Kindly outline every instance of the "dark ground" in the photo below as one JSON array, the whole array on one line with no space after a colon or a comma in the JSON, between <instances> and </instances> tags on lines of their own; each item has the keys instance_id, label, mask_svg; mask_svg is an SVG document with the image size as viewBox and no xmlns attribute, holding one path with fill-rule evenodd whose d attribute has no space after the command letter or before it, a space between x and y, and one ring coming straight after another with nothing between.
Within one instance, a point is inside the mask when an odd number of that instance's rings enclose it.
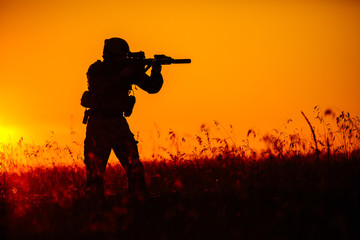
<instances>
[{"instance_id":1,"label":"dark ground","mask_svg":"<svg viewBox=\"0 0 360 240\"><path fill-rule=\"evenodd\" d=\"M150 163L146 164L147 178L150 196L146 201L140 203L129 198L125 189L126 183L115 184L114 179L124 179L123 172L119 166L110 166L107 172L107 188L116 195L108 193L107 198L101 203L83 198L81 188L84 175L83 170L69 168L39 169L27 174L17 175L8 174L2 184L2 198L0 202L0 233L4 239L162 239L340 239L360 239L360 201L360 162L358 158L324 160L318 164L311 158L303 158L284 160L272 158L261 161L226 160L210 161L197 160L181 164Z\"/></svg>"}]
</instances>

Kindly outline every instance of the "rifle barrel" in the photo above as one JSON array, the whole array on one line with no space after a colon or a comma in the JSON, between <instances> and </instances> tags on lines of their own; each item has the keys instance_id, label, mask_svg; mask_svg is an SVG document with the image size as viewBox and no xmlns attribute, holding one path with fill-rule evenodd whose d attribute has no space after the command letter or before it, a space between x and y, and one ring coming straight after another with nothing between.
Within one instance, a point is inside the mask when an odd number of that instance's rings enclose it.
<instances>
[{"instance_id":1,"label":"rifle barrel","mask_svg":"<svg viewBox=\"0 0 360 240\"><path fill-rule=\"evenodd\" d=\"M187 63L191 63L191 59L174 59L173 58L172 63L177 64L177 63L180 64Z\"/></svg>"}]
</instances>

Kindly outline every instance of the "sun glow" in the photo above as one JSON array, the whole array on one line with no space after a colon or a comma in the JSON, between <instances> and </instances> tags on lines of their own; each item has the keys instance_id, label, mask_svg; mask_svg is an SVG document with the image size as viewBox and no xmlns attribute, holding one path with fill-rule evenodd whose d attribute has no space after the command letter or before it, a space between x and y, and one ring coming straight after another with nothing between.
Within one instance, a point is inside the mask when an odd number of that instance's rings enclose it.
<instances>
[{"instance_id":1,"label":"sun glow","mask_svg":"<svg viewBox=\"0 0 360 240\"><path fill-rule=\"evenodd\" d=\"M18 140L17 138L21 137L17 135L19 135L19 131L15 128L11 127L0 127L0 143L8 143L14 140Z\"/></svg>"}]
</instances>

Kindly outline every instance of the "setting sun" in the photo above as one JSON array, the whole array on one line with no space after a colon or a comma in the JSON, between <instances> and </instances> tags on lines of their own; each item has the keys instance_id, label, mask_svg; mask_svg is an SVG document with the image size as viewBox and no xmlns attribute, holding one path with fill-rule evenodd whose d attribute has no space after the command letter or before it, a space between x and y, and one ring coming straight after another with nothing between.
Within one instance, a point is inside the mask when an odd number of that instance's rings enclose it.
<instances>
[{"instance_id":1,"label":"setting sun","mask_svg":"<svg viewBox=\"0 0 360 240\"><path fill-rule=\"evenodd\" d=\"M0 143L8 143L12 141L18 141L21 136L22 132L21 134L17 129L8 127L7 128L3 127L0 127Z\"/></svg>"}]
</instances>

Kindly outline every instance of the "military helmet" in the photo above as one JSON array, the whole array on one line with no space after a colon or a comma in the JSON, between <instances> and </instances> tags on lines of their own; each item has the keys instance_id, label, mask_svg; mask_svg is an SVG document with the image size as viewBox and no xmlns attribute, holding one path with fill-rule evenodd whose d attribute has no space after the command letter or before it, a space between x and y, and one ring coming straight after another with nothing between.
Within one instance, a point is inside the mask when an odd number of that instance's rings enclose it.
<instances>
[{"instance_id":1,"label":"military helmet","mask_svg":"<svg viewBox=\"0 0 360 240\"><path fill-rule=\"evenodd\" d=\"M128 43L124 40L120 38L109 38L111 39L106 39L105 41L103 53L105 55L110 54L125 53L123 52L127 53L130 51Z\"/></svg>"}]
</instances>

